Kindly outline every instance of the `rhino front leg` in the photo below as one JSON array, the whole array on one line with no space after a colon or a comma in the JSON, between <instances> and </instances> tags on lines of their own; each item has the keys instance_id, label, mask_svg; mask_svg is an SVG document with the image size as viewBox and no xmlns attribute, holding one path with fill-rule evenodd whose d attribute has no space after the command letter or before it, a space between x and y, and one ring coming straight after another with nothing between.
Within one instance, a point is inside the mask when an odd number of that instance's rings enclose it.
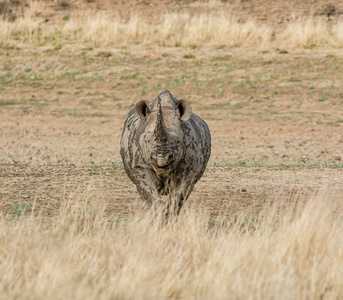
<instances>
[{"instance_id":1,"label":"rhino front leg","mask_svg":"<svg viewBox=\"0 0 343 300\"><path fill-rule=\"evenodd\" d=\"M189 197L192 191L197 180L196 181L195 173L186 169L184 172L174 174L173 178L170 183L169 188L168 200L165 203L165 212L168 217L174 216L178 216L185 202Z\"/></svg>"},{"instance_id":2,"label":"rhino front leg","mask_svg":"<svg viewBox=\"0 0 343 300\"><path fill-rule=\"evenodd\" d=\"M189 187L186 183L181 180L170 180L165 183L164 190L168 191L165 195L161 190L160 197L156 198L154 203L153 208L155 215L159 215L162 219L162 223L167 223L171 220L176 220L182 208L185 201L188 197L189 193Z\"/></svg>"},{"instance_id":3,"label":"rhino front leg","mask_svg":"<svg viewBox=\"0 0 343 300\"><path fill-rule=\"evenodd\" d=\"M152 211L154 216L154 219L162 225L166 225L169 222L173 222L177 221L180 211L184 202L182 197L176 197L172 194L169 194L165 196L161 196L157 199L155 201L152 207Z\"/></svg>"},{"instance_id":4,"label":"rhino front leg","mask_svg":"<svg viewBox=\"0 0 343 300\"><path fill-rule=\"evenodd\" d=\"M163 185L156 175L152 170L143 168L137 167L134 172L135 176L133 180L136 186L138 192L143 201L147 203L150 207L153 205L156 199L158 199L159 195L159 191L160 191Z\"/></svg>"}]
</instances>

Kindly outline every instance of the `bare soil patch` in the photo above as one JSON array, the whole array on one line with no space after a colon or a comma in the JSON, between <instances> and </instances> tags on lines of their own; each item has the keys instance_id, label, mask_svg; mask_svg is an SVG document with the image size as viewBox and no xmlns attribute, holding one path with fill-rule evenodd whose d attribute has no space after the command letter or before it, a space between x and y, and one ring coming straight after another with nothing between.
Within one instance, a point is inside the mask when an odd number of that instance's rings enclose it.
<instances>
[{"instance_id":1,"label":"bare soil patch","mask_svg":"<svg viewBox=\"0 0 343 300\"><path fill-rule=\"evenodd\" d=\"M83 167L59 166L43 166L35 167L23 165L19 166L1 166L0 180L3 186L1 193L1 213L9 219L32 213L48 217L55 216L66 202L88 202L105 204L105 214L109 221L113 222L143 214L147 209L139 197L134 186L127 177L122 167L118 166L87 166ZM296 204L298 200L308 199L324 191L329 192L334 198L343 193L343 170L316 168L259 167L216 167L210 166L196 187L185 206L184 211L194 207L201 214L207 214L211 220L226 218L231 219L243 214L250 216L255 216L264 208L274 205L282 207Z\"/></svg>"}]
</instances>

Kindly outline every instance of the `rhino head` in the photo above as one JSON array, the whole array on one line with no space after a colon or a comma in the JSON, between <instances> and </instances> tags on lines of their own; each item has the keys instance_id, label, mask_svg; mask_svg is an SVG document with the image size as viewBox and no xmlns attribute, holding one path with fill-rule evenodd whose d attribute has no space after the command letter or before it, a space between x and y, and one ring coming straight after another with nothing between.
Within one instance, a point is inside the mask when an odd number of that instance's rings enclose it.
<instances>
[{"instance_id":1,"label":"rhino head","mask_svg":"<svg viewBox=\"0 0 343 300\"><path fill-rule=\"evenodd\" d=\"M167 177L178 164L183 157L184 147L183 143L184 137L184 133L183 122L187 121L190 117L192 112L190 105L186 101L176 99L167 91L158 95L149 107L149 102L145 100L138 102L135 107L134 111L140 118L144 122L141 122L140 131L142 130L140 137L140 144L142 148L142 152L145 163L150 164L158 176Z\"/></svg>"}]
</instances>

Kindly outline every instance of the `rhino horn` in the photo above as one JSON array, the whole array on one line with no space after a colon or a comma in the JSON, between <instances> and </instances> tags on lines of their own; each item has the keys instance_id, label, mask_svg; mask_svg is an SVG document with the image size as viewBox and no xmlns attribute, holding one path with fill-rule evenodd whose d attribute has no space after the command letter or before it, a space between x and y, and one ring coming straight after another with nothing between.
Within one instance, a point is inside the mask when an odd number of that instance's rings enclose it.
<instances>
[{"instance_id":1,"label":"rhino horn","mask_svg":"<svg viewBox=\"0 0 343 300\"><path fill-rule=\"evenodd\" d=\"M157 113L156 126L154 131L154 135L155 135L157 141L163 144L165 144L167 141L168 137L164 122L162 111L161 103L161 99L159 97L158 99L157 108L158 112Z\"/></svg>"}]
</instances>

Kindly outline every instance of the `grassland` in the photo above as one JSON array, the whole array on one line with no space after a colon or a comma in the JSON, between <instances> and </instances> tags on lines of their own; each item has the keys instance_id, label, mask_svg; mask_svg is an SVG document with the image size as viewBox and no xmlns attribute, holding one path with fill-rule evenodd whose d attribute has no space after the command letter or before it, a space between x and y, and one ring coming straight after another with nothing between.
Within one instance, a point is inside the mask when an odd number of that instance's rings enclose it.
<instances>
[{"instance_id":1,"label":"grassland","mask_svg":"<svg viewBox=\"0 0 343 300\"><path fill-rule=\"evenodd\" d=\"M152 22L148 13L115 17L111 12L102 10L97 13L69 8L52 12L47 2L32 1L21 16L14 20L0 22L0 271L0 298L9 299L209 299L339 299L343 297L342 273L343 117L343 59L340 23L336 20L327 22L325 16L298 17L279 27L273 23L261 23L253 18L245 22L224 3L215 1L175 7ZM212 136L212 155L207 169L184 208L177 223L162 228L154 224L123 169L119 154L119 142L125 115L141 99L152 101L162 89L168 89L175 95L188 101L194 111L208 123ZM88 5L105 5L105 1L95 1Z\"/></svg>"},{"instance_id":2,"label":"grassland","mask_svg":"<svg viewBox=\"0 0 343 300\"><path fill-rule=\"evenodd\" d=\"M60 213L47 221L42 217L27 217L18 221L1 219L1 251L2 261L0 265L2 276L0 283L1 294L7 298L46 299L132 299L139 298L226 299L258 298L271 299L338 299L342 297L342 236L341 199L326 193L307 202L289 203L281 210L267 205L257 217L242 215L235 218L221 220L215 227L209 228L206 216L202 215L198 208L189 210L177 223L162 228L150 223L148 215L110 223L104 215L103 203L98 199L94 202L82 197L77 201L68 200L61 203Z\"/></svg>"}]
</instances>

